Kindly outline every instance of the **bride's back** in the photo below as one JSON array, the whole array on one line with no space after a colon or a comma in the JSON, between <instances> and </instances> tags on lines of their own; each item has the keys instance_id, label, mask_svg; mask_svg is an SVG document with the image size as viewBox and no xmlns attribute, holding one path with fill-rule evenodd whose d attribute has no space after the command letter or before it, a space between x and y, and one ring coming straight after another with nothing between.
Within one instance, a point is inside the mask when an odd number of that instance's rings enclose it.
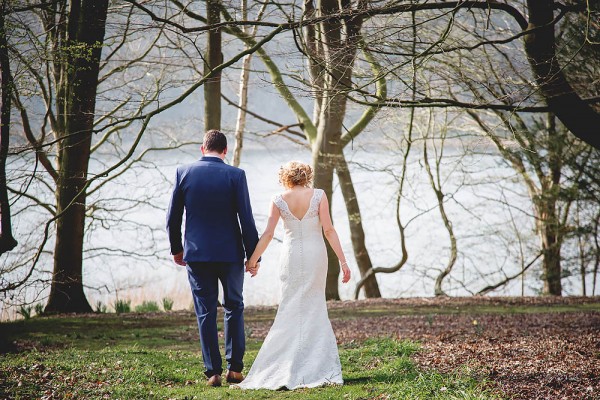
<instances>
[{"instance_id":1,"label":"bride's back","mask_svg":"<svg viewBox=\"0 0 600 400\"><path fill-rule=\"evenodd\" d=\"M287 204L289 210L297 219L301 220L305 216L309 209L312 198L314 193L314 189L306 187L302 187L304 188L292 189L284 192L281 196Z\"/></svg>"}]
</instances>

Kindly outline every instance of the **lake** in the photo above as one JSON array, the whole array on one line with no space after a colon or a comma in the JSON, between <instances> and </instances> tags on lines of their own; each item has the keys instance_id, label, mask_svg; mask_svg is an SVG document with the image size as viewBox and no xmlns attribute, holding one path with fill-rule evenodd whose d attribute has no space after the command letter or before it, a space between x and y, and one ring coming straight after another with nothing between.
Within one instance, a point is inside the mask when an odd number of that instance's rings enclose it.
<instances>
[{"instance_id":1,"label":"lake","mask_svg":"<svg viewBox=\"0 0 600 400\"><path fill-rule=\"evenodd\" d=\"M175 301L174 309L191 308L191 299L185 269L171 262L165 230L165 214L177 164L192 162L200 155L194 146L189 146L184 150L155 153L90 197L98 217L89 227L86 236L86 258L84 262L84 280L88 297L93 306L100 302L111 306L116 299L129 299L135 305L147 300L160 301L167 296ZM509 275L514 274L535 255L537 240L529 213L530 206L524 187L514 176L512 169L504 165L498 157L483 151L475 151L468 155L449 149L442 160L441 180L446 199L445 207L457 237L459 257L443 288L450 295L469 295ZM422 162L422 148L416 147L410 158L401 210L401 218L406 227L409 261L399 272L376 275L383 297L432 296L435 277L447 264L450 243ZM367 142L358 144L346 152L361 209L368 248L374 267L393 266L401 258L400 241L396 219L397 178L401 171L401 153L390 144L383 146ZM280 166L291 159L310 163L310 152L298 146L266 145L264 140L250 139L243 154L241 167L246 171L259 234L265 225L270 198L283 189L278 185L277 173ZM255 278L246 277L244 294L246 305L277 305L279 297L278 266L280 239L283 232L280 221L275 238L264 255L260 272ZM334 222L353 273L351 282L340 286L341 299L351 299L359 276L353 255L344 202L336 182L332 202ZM26 207L14 217L22 254L32 254L32 243L39 243L40 222L48 216L36 208ZM524 280L517 279L492 294L501 295L536 295L540 291L539 268L535 267L526 273ZM17 294L29 301L42 301L47 293L43 282ZM51 264L52 238L45 248L38 277L47 279ZM578 279L565 279L565 292L578 294ZM34 183L29 188L51 202L52 193L43 192L40 185ZM18 251L4 257L5 265L16 262ZM91 167L92 176L107 166L96 162ZM5 305L2 313L4 318L12 314Z\"/></svg>"}]
</instances>

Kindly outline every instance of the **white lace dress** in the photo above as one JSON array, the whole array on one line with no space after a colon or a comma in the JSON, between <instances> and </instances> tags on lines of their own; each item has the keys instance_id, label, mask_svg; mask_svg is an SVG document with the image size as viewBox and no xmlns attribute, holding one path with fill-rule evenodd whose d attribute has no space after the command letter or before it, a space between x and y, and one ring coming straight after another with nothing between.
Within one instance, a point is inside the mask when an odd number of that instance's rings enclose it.
<instances>
[{"instance_id":1,"label":"white lace dress","mask_svg":"<svg viewBox=\"0 0 600 400\"><path fill-rule=\"evenodd\" d=\"M292 389L323 386L329 384L343 384L340 361L335 337L327 312L325 297L325 290L327 270L327 254L322 232L322 227L319 216L319 204L324 192L315 188L307 214L300 220L291 213L286 203L280 195L274 196L273 201L280 210L285 230L280 267L280 275L282 295L280 304L273 324L245 380L237 386L243 389Z\"/></svg>"}]
</instances>

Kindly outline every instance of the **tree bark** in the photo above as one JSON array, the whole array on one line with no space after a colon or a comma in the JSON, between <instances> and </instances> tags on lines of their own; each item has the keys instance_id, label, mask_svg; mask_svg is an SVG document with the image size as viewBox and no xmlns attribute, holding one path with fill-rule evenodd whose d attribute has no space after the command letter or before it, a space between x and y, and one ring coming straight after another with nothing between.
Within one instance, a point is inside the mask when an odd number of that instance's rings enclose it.
<instances>
[{"instance_id":1,"label":"tree bark","mask_svg":"<svg viewBox=\"0 0 600 400\"><path fill-rule=\"evenodd\" d=\"M5 21L6 10L7 6L6 1L3 1L0 19L0 58L1 80L1 96L0 133L0 241L0 255L15 248L17 243L12 233L11 216L10 204L8 198L6 174L6 161L8 154L10 135L10 117L11 109L12 79L9 60Z\"/></svg>"},{"instance_id":2,"label":"tree bark","mask_svg":"<svg viewBox=\"0 0 600 400\"><path fill-rule=\"evenodd\" d=\"M581 284L582 296L585 297L587 296L586 278L586 257L585 238L583 234L578 234L577 237L578 253L578 257L581 280ZM577 204L576 217L575 222L577 226L581 226L580 211L580 203Z\"/></svg>"},{"instance_id":3,"label":"tree bark","mask_svg":"<svg viewBox=\"0 0 600 400\"><path fill-rule=\"evenodd\" d=\"M364 277L373 267L365 242L365 237L360 210L356 193L353 184L346 160L342 151L340 153L336 170L341 189L344 199L348 215L348 220L350 228L351 239L355 257L361 276ZM379 298L381 295L376 279L375 274L371 274L365 281L363 286L365 291L366 298Z\"/></svg>"},{"instance_id":4,"label":"tree bark","mask_svg":"<svg viewBox=\"0 0 600 400\"><path fill-rule=\"evenodd\" d=\"M86 185L95 110L95 106L100 60L105 31L108 4L108 0L80 0L71 2L68 19L67 34L68 39L62 50L66 56L65 72L65 99L64 131L60 139L58 160L59 170L56 195L57 203L56 239L54 257L54 267L51 290L45 312L92 312L84 293L82 276L83 268L83 244L85 225Z\"/></svg>"},{"instance_id":5,"label":"tree bark","mask_svg":"<svg viewBox=\"0 0 600 400\"><path fill-rule=\"evenodd\" d=\"M233 158L232 165L236 167L240 165L243 146L244 133L246 120L246 114L248 94L248 86L250 71L250 67L252 58L252 54L248 54L243 58L242 69L240 75L238 109L238 114L236 122L235 135L235 145L233 153ZM247 20L248 15L247 10L247 0L241 0L242 20ZM248 29L243 28L245 34L248 34ZM248 49L248 43L244 46Z\"/></svg>"},{"instance_id":6,"label":"tree bark","mask_svg":"<svg viewBox=\"0 0 600 400\"><path fill-rule=\"evenodd\" d=\"M561 247L557 240L556 234L552 231L551 227L546 227L542 233L543 255L543 269L544 279L543 294L545 295L562 296L561 273Z\"/></svg>"},{"instance_id":7,"label":"tree bark","mask_svg":"<svg viewBox=\"0 0 600 400\"><path fill-rule=\"evenodd\" d=\"M243 146L244 134L247 112L248 88L250 73L250 68L253 54L248 54L243 58L239 89L238 112L238 116L236 121L235 138L235 145L233 153L233 160L232 165L237 167L240 165ZM242 20L248 20L248 9L247 0L241 0ZM255 40L258 27L256 25L252 31L246 27L242 27L244 35L248 36ZM264 2L256 17L257 22L261 20L268 4L268 2ZM246 40L245 45L246 49L250 48L250 45Z\"/></svg>"},{"instance_id":8,"label":"tree bark","mask_svg":"<svg viewBox=\"0 0 600 400\"><path fill-rule=\"evenodd\" d=\"M562 296L561 273L561 244L562 236L558 230L559 227L555 201L554 197L546 199L540 199L536 207L536 217L538 220L538 228L541 242L543 258L542 262L543 278L543 295ZM551 193L548 197L553 197Z\"/></svg>"},{"instance_id":9,"label":"tree bark","mask_svg":"<svg viewBox=\"0 0 600 400\"><path fill-rule=\"evenodd\" d=\"M525 49L536 80L550 109L573 134L590 145L600 149L600 114L578 96L566 78L556 56L556 47L553 21L554 17L555 2L546 0L528 0L529 21L528 28L537 30L524 36Z\"/></svg>"},{"instance_id":10,"label":"tree bark","mask_svg":"<svg viewBox=\"0 0 600 400\"><path fill-rule=\"evenodd\" d=\"M221 73L218 72L204 84L204 98L205 104L204 127L206 131L213 129L221 129ZM221 28L216 28L208 31L208 35L204 69L204 73L207 74L222 63L222 49ZM207 16L207 23L210 25L220 23L220 7L219 0L206 0Z\"/></svg>"},{"instance_id":11,"label":"tree bark","mask_svg":"<svg viewBox=\"0 0 600 400\"><path fill-rule=\"evenodd\" d=\"M600 264L600 247L599 236L600 230L599 232L600 218L600 211L596 215L596 219L594 224L593 239L594 237L595 252L593 272L592 291L591 296L595 296L596 292L596 288L598 272Z\"/></svg>"},{"instance_id":12,"label":"tree bark","mask_svg":"<svg viewBox=\"0 0 600 400\"><path fill-rule=\"evenodd\" d=\"M324 190L329 201L330 212L331 214L333 187L333 178L338 150L338 142L335 137L339 140L341 133L341 125L337 128L333 126L336 119L326 117L325 114L332 115L329 113L322 113L318 131L317 138L313 146L314 187ZM337 257L327 242L328 266L328 270L326 284L326 298L329 300L339 300L338 281L340 270L339 262ZM328 108L334 104L330 104L324 107Z\"/></svg>"},{"instance_id":13,"label":"tree bark","mask_svg":"<svg viewBox=\"0 0 600 400\"><path fill-rule=\"evenodd\" d=\"M241 157L243 146L244 133L246 121L247 98L249 75L252 55L251 54L244 57L242 65L242 71L240 77L239 98L238 107L239 105L237 120L236 119L235 138L235 145L233 153L233 157L232 166L239 167L241 161Z\"/></svg>"}]
</instances>

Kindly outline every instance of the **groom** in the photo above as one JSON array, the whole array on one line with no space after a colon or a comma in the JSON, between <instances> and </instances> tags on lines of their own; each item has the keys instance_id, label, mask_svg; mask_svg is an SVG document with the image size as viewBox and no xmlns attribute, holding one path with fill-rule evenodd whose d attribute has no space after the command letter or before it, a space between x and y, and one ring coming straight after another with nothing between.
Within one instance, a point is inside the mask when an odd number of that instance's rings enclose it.
<instances>
[{"instance_id":1,"label":"groom","mask_svg":"<svg viewBox=\"0 0 600 400\"><path fill-rule=\"evenodd\" d=\"M252 213L245 172L238 168L225 164L223 160L227 152L227 141L225 135L217 130L210 130L205 134L201 148L203 155L198 162L178 167L175 184L167 216L167 228L174 262L187 267L198 323L203 359L209 386L221 386L222 361L218 343L217 316L218 280L222 284L224 295L224 322L227 368L226 380L230 383L238 383L242 381L243 358L245 350L245 338L243 314L243 302L244 258L250 258L259 239ZM186 213L185 240L182 246L181 228L184 209Z\"/></svg>"}]
</instances>

